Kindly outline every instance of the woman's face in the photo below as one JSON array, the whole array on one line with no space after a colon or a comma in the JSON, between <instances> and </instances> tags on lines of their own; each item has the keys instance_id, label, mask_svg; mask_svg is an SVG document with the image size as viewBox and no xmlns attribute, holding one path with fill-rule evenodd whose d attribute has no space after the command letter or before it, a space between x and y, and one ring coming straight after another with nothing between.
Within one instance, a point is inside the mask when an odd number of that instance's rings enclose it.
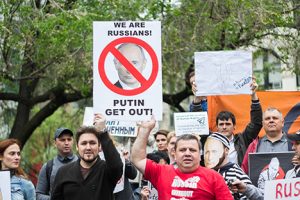
<instances>
[{"instance_id":1,"label":"woman's face","mask_svg":"<svg viewBox=\"0 0 300 200\"><path fill-rule=\"evenodd\" d=\"M11 144L4 152L3 157L0 158L1 162L1 168L2 170L9 169L17 169L19 167L20 163L21 156L20 155L20 147L16 144Z\"/></svg>"}]
</instances>

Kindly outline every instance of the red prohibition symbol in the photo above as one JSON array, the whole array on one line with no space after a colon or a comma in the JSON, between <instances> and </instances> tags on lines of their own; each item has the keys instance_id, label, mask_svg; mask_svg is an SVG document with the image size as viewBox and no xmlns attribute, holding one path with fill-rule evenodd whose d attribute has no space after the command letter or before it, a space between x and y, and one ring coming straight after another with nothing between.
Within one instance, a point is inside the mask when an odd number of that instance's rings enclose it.
<instances>
[{"instance_id":1,"label":"red prohibition symbol","mask_svg":"<svg viewBox=\"0 0 300 200\"><path fill-rule=\"evenodd\" d=\"M109 43L103 50L98 60L98 72L103 82L106 86L108 88L112 91L118 94L126 96L132 96L137 95L147 90L153 83L156 79L158 72L158 60L155 52L149 44L142 40L137 38L131 37L122 37L124 38L119 38ZM137 80L141 83L140 87L130 90L123 89L116 86L109 80L105 71L105 61L109 53L113 54L126 69L135 76ZM140 46L147 51L151 59L152 63L152 69L150 77L147 79L138 71L134 67L117 49L116 46L123 43L132 43L136 44Z\"/></svg>"}]
</instances>

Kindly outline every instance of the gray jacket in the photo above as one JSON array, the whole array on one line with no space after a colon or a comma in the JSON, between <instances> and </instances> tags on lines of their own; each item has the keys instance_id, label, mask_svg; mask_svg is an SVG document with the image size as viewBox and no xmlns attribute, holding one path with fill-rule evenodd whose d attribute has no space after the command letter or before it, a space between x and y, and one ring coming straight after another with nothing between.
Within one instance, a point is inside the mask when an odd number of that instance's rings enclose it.
<instances>
[{"instance_id":1,"label":"gray jacket","mask_svg":"<svg viewBox=\"0 0 300 200\"><path fill-rule=\"evenodd\" d=\"M65 158L64 158L60 156L59 155L54 158L53 159L53 165L51 174L50 179L50 184L47 179L46 168L47 163L44 163L40 171L36 188L36 194L37 200L50 200L50 196L52 188L53 183L57 172L59 168L66 164L76 161L79 158L75 155L71 154L71 155ZM50 191L47 190L50 188Z\"/></svg>"}]
</instances>

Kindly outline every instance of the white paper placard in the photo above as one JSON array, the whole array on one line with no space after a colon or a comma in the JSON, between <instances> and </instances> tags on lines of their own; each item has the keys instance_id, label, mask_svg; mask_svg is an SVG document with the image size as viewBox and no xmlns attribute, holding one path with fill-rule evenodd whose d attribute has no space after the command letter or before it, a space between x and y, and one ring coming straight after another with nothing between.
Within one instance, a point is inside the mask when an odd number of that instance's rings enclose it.
<instances>
[{"instance_id":1,"label":"white paper placard","mask_svg":"<svg viewBox=\"0 0 300 200\"><path fill-rule=\"evenodd\" d=\"M252 81L252 52L238 50L240 51L221 51L199 52L195 52L195 79L197 88L196 96L222 95L247 94L251 94L251 90L250 85Z\"/></svg>"},{"instance_id":2,"label":"white paper placard","mask_svg":"<svg viewBox=\"0 0 300 200\"><path fill-rule=\"evenodd\" d=\"M175 131L177 136L185 134L187 134L208 135L209 133L208 120L207 112L184 112L180 113L174 113Z\"/></svg>"}]
</instances>

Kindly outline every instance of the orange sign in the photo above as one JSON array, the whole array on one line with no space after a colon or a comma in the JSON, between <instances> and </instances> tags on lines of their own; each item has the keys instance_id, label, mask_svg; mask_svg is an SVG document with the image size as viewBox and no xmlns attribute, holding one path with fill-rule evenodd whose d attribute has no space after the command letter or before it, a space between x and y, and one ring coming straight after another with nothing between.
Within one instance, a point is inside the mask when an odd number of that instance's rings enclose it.
<instances>
[{"instance_id":1,"label":"orange sign","mask_svg":"<svg viewBox=\"0 0 300 200\"><path fill-rule=\"evenodd\" d=\"M279 109L282 113L284 117L285 121L284 127L284 131L288 133L293 133L300 129L300 92L272 91L264 91L260 92L257 92L263 111L269 107L274 107ZM216 131L216 125L215 120L217 115L220 111L225 110L232 112L236 118L236 133L242 132L250 121L250 113L251 97L248 95L230 95L226 96L212 96L208 97L208 108L209 126L210 130ZM261 136L264 135L263 127L259 135Z\"/></svg>"}]
</instances>

